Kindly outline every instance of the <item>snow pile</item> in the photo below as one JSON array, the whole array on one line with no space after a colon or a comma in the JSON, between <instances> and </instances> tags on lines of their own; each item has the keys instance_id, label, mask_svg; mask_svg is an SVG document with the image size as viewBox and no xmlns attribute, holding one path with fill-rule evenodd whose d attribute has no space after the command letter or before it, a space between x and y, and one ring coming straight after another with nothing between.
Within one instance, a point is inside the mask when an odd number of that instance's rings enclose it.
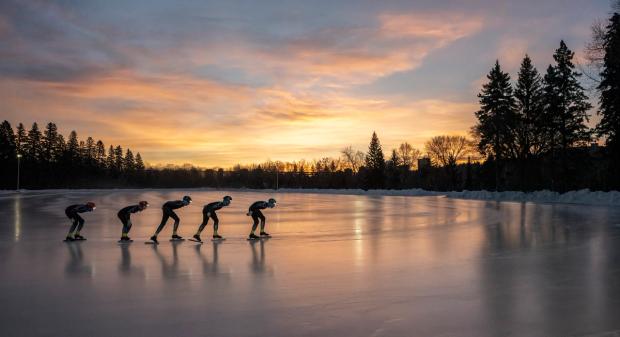
<instances>
[{"instance_id":1,"label":"snow pile","mask_svg":"<svg viewBox=\"0 0 620 337\"><path fill-rule=\"evenodd\" d=\"M528 192L511 191L497 192L482 190L478 191L442 192L430 191L422 189L387 190L338 189L308 189L286 188L276 190L244 189L227 189L230 191L260 193L298 193L352 195L375 196L426 196L445 197L459 199L523 202L576 204L610 206L620 206L620 191L603 192L586 190L570 191L562 194L547 190ZM214 192L219 190L210 188L184 189L82 189L72 190L68 189L56 190L20 190L20 195L30 197L53 194L65 195L72 193L89 195L95 193L107 192L146 191L158 191L173 190ZM0 190L0 199L11 198L19 192L7 190Z\"/></svg>"},{"instance_id":2,"label":"snow pile","mask_svg":"<svg viewBox=\"0 0 620 337\"><path fill-rule=\"evenodd\" d=\"M446 192L438 192L421 189L388 190L381 190L383 189L375 190L349 189L315 189L317 188L306 189L282 188L277 190L278 193L301 193L324 194L354 195L365 195L388 196L445 196ZM259 190L250 190L253 191L261 191Z\"/></svg>"},{"instance_id":3,"label":"snow pile","mask_svg":"<svg viewBox=\"0 0 620 337\"><path fill-rule=\"evenodd\" d=\"M391 190L370 190L366 191L359 189L281 189L277 192L286 193L302 193L325 194L358 195L399 196L445 196L450 198L461 199L504 201L546 203L560 203L611 206L620 206L620 192L616 191L604 192L585 189L576 191L570 191L562 194L547 190L528 192L511 191L497 192L482 190L481 191L441 192L429 191L421 189Z\"/></svg>"},{"instance_id":4,"label":"snow pile","mask_svg":"<svg viewBox=\"0 0 620 337\"><path fill-rule=\"evenodd\" d=\"M591 191L587 189L571 191L561 194L557 192L546 190L525 193L525 192L510 191L500 192L493 192L484 190L480 191L473 191L451 192L446 193L446 196L451 198L485 200L506 201L549 203L564 203L594 205L615 206L620 206L620 192L616 191L605 192L597 191Z\"/></svg>"}]
</instances>

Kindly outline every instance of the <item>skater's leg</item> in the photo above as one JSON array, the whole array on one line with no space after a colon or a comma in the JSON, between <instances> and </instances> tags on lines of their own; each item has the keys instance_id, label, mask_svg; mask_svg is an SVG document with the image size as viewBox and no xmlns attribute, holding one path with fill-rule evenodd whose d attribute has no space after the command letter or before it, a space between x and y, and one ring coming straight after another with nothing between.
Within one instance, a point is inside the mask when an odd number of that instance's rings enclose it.
<instances>
[{"instance_id":1,"label":"skater's leg","mask_svg":"<svg viewBox=\"0 0 620 337\"><path fill-rule=\"evenodd\" d=\"M196 235L200 236L201 233L204 229L208 223L209 219L209 212L203 212L203 220L197 231Z\"/></svg>"},{"instance_id":2,"label":"skater's leg","mask_svg":"<svg viewBox=\"0 0 620 337\"><path fill-rule=\"evenodd\" d=\"M174 211L169 211L171 212L170 217L175 221L174 223L173 232L173 236L175 236L177 235L177 231L180 223L180 219L179 218Z\"/></svg>"},{"instance_id":3,"label":"skater's leg","mask_svg":"<svg viewBox=\"0 0 620 337\"><path fill-rule=\"evenodd\" d=\"M251 235L253 235L255 234L255 230L257 229L259 221L259 217L257 213L258 212L252 212L253 226L252 225Z\"/></svg>"},{"instance_id":4,"label":"skater's leg","mask_svg":"<svg viewBox=\"0 0 620 337\"><path fill-rule=\"evenodd\" d=\"M211 213L211 218L213 219L214 223L213 227L214 229L213 235L216 236L218 236L219 220L216 213L214 212Z\"/></svg>"},{"instance_id":5,"label":"skater's leg","mask_svg":"<svg viewBox=\"0 0 620 337\"><path fill-rule=\"evenodd\" d=\"M128 217L119 214L118 216L123 226L122 229L122 236L120 237L126 237L128 232Z\"/></svg>"},{"instance_id":6,"label":"skater's leg","mask_svg":"<svg viewBox=\"0 0 620 337\"><path fill-rule=\"evenodd\" d=\"M171 211L167 209L163 209L163 213L161 222L156 231L154 235L155 236L156 236L162 231L166 224L166 223L171 215L169 214Z\"/></svg>"},{"instance_id":7,"label":"skater's leg","mask_svg":"<svg viewBox=\"0 0 620 337\"><path fill-rule=\"evenodd\" d=\"M72 224L69 231L67 235L68 238L73 238L73 234L76 229L78 225L78 219L75 217L71 217L73 218L69 218L72 220Z\"/></svg>"},{"instance_id":8,"label":"skater's leg","mask_svg":"<svg viewBox=\"0 0 620 337\"><path fill-rule=\"evenodd\" d=\"M76 214L76 218L78 223L77 229L75 232L75 237L80 236L80 232L84 225L85 221L79 214Z\"/></svg>"},{"instance_id":9,"label":"skater's leg","mask_svg":"<svg viewBox=\"0 0 620 337\"><path fill-rule=\"evenodd\" d=\"M258 216L259 216L260 220L261 229L260 230L261 233L264 233L265 225L266 220L261 211Z\"/></svg>"}]
</instances>

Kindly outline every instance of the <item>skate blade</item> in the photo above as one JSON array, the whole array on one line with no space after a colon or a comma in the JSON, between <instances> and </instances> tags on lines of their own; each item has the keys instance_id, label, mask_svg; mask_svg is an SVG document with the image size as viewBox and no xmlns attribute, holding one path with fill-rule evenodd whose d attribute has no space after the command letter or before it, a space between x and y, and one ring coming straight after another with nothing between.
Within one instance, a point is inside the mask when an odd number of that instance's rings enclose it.
<instances>
[{"instance_id":1,"label":"skate blade","mask_svg":"<svg viewBox=\"0 0 620 337\"><path fill-rule=\"evenodd\" d=\"M128 244L133 242L135 240L118 240L120 241L116 241L120 244Z\"/></svg>"},{"instance_id":2,"label":"skate blade","mask_svg":"<svg viewBox=\"0 0 620 337\"><path fill-rule=\"evenodd\" d=\"M171 239L168 241L173 242L181 242L186 240L184 239Z\"/></svg>"},{"instance_id":3,"label":"skate blade","mask_svg":"<svg viewBox=\"0 0 620 337\"><path fill-rule=\"evenodd\" d=\"M145 244L156 245L160 244L152 241L151 241L146 241Z\"/></svg>"},{"instance_id":4,"label":"skate blade","mask_svg":"<svg viewBox=\"0 0 620 337\"><path fill-rule=\"evenodd\" d=\"M222 238L220 239L211 239L212 242L219 242L227 240L225 239L227 238Z\"/></svg>"},{"instance_id":5,"label":"skate blade","mask_svg":"<svg viewBox=\"0 0 620 337\"><path fill-rule=\"evenodd\" d=\"M201 244L205 242L201 241L199 241L192 238L191 238L187 240L198 243L202 243Z\"/></svg>"}]
</instances>

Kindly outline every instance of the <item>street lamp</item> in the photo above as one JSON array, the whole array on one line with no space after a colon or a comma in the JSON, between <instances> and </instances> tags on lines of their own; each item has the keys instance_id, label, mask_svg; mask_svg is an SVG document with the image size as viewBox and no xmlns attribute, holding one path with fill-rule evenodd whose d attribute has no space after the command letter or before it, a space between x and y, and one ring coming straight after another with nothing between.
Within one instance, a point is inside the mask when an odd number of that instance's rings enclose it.
<instances>
[{"instance_id":1,"label":"street lamp","mask_svg":"<svg viewBox=\"0 0 620 337\"><path fill-rule=\"evenodd\" d=\"M17 154L17 183L16 190L19 191L20 185L20 160L22 156L21 154Z\"/></svg>"}]
</instances>

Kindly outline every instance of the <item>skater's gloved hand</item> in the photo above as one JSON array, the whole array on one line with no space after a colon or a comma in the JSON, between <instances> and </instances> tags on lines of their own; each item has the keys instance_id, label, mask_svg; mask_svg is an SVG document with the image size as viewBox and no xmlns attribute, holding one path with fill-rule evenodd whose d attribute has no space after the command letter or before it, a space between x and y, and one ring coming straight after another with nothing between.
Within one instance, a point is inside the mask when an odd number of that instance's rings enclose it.
<instances>
[{"instance_id":1,"label":"skater's gloved hand","mask_svg":"<svg viewBox=\"0 0 620 337\"><path fill-rule=\"evenodd\" d=\"M251 216L252 212L251 211L245 214L248 216Z\"/></svg>"}]
</instances>

